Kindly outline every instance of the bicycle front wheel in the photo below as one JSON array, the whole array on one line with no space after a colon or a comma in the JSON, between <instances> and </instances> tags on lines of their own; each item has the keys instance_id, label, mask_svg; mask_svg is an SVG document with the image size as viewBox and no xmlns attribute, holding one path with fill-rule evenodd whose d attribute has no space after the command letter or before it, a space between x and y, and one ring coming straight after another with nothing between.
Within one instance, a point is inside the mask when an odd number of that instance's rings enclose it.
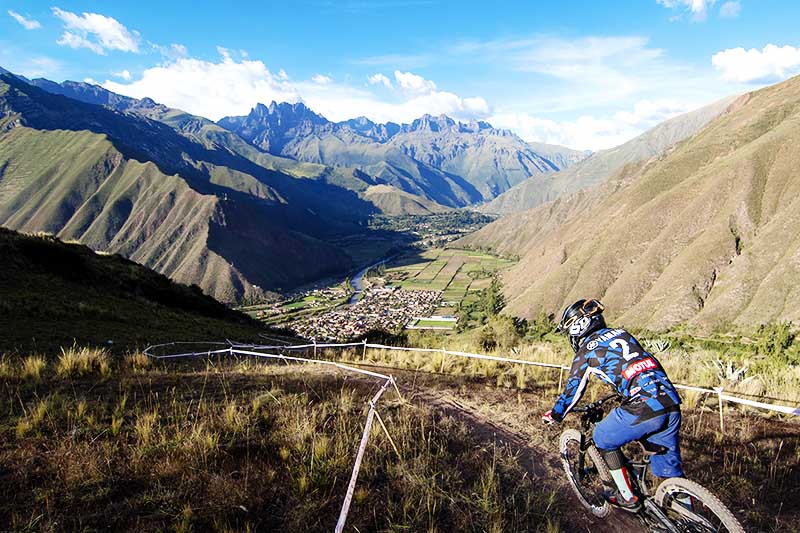
<instances>
[{"instance_id":1,"label":"bicycle front wheel","mask_svg":"<svg viewBox=\"0 0 800 533\"><path fill-rule=\"evenodd\" d=\"M600 454L594 446L589 447L585 452L581 452L581 445L582 437L579 431L572 429L567 429L561 435L559 444L562 464L571 486L582 505L597 517L602 518L608 515L611 507L604 497L605 486L602 479L611 479L607 467Z\"/></svg>"},{"instance_id":2,"label":"bicycle front wheel","mask_svg":"<svg viewBox=\"0 0 800 533\"><path fill-rule=\"evenodd\" d=\"M697 483L684 478L670 478L663 481L656 491L655 500L666 514L683 532L702 533L713 532L744 533L744 529L735 517L716 496Z\"/></svg>"}]
</instances>

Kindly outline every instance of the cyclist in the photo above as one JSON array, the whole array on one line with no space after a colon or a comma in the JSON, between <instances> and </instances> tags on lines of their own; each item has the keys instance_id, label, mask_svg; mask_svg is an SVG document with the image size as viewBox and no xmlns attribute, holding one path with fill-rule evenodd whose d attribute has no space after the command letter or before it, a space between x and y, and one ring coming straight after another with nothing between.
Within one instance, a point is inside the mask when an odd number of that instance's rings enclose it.
<instances>
[{"instance_id":1,"label":"cyclist","mask_svg":"<svg viewBox=\"0 0 800 533\"><path fill-rule=\"evenodd\" d=\"M604 307L598 300L578 300L566 308L557 329L567 334L575 354L564 392L558 398L553 408L541 416L544 423L560 422L581 399L589 377L593 374L612 386L624 399L620 406L615 408L595 427L593 438L596 447L601 451L616 485L616 493L608 496L610 502L630 511L637 511L641 505L638 495L633 491L620 447L633 440L644 439L653 444L663 446L667 451L651 456L651 467L653 474L659 477L683 477L679 444L679 433L681 421L680 400L676 391L659 362L629 333L623 329L608 329L602 314Z\"/></svg>"}]
</instances>

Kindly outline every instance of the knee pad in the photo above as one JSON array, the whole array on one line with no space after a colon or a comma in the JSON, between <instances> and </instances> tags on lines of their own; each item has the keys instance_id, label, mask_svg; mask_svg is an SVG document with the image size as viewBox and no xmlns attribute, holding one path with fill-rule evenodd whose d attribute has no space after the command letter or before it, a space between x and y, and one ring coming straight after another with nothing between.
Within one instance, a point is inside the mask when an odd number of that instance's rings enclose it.
<instances>
[{"instance_id":1,"label":"knee pad","mask_svg":"<svg viewBox=\"0 0 800 533\"><path fill-rule=\"evenodd\" d=\"M617 470L622 469L625 465L626 460L624 456L619 448L607 451L601 450L604 459L607 465L610 470Z\"/></svg>"}]
</instances>

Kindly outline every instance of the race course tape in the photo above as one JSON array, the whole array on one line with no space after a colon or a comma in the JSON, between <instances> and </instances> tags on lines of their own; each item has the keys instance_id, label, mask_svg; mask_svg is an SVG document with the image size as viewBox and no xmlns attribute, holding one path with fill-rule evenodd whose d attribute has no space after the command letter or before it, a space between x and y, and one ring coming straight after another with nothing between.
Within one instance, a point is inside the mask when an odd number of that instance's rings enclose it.
<instances>
[{"instance_id":1,"label":"race course tape","mask_svg":"<svg viewBox=\"0 0 800 533\"><path fill-rule=\"evenodd\" d=\"M557 364L499 357L490 355L430 348L417 348L382 345L363 342L353 343L316 343L297 345L264 345L228 343L229 347L225 349L164 355L155 355L150 352L154 349L181 344L193 344L191 343L172 343L150 346L142 352L155 359L166 359L195 356L205 356L224 353L258 356L264 356L265 354L249 350L305 350L311 348L334 348L357 347L376 349L429 353L440 353L460 357L558 369L562 371L570 371L569 367ZM740 404L759 409L796 416L800 416L800 407L795 407L771 404L738 397L723 393L722 389L710 389L689 385L675 384L676 388L707 394L713 394L718 396L720 400ZM323 362L318 359L308 359L271 355L275 357L308 362ZM366 374L369 372L349 367L331 361L327 363L349 370ZM219 343L201 343L205 344L221 344ZM241 348L251 348L245 351ZM373 374L375 377L382 376Z\"/></svg>"}]
</instances>

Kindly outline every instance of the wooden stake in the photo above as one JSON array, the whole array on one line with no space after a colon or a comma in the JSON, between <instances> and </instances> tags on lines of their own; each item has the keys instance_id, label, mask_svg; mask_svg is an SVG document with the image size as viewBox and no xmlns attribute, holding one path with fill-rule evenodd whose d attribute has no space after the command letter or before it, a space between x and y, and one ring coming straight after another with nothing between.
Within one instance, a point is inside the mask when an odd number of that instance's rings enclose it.
<instances>
[{"instance_id":1,"label":"wooden stake","mask_svg":"<svg viewBox=\"0 0 800 533\"><path fill-rule=\"evenodd\" d=\"M388 431L378 411L375 409L375 416L377 419L385 434L397 455L399 459L402 459L398 449Z\"/></svg>"},{"instance_id":2,"label":"wooden stake","mask_svg":"<svg viewBox=\"0 0 800 533\"><path fill-rule=\"evenodd\" d=\"M723 400L721 395L724 387L714 387L714 391L717 393L718 397L719 411L720 427L720 431L724 436L724 421L723 404Z\"/></svg>"}]
</instances>

